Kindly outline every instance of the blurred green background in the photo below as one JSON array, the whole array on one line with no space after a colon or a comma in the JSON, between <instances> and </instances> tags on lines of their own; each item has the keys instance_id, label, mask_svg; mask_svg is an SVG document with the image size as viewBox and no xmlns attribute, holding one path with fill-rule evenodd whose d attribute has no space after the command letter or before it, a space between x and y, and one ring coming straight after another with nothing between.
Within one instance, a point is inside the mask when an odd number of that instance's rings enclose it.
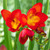
<instances>
[{"instance_id":1,"label":"blurred green background","mask_svg":"<svg viewBox=\"0 0 50 50\"><path fill-rule=\"evenodd\" d=\"M28 10L32 7L32 1L30 0L19 0L20 6L22 13L26 14ZM3 24L3 19L1 15L1 12L0 15L0 47L3 43L4 45L4 37ZM47 13L48 17L48 18L45 29L44 29L47 33L47 37L45 38L48 38L48 34L50 26L50 0L49 0L49 4L48 15ZM7 10L11 11L15 10L15 7L14 2L15 4L14 0L8 0L7 3ZM14 48L14 42L16 33L11 33L12 45ZM3 8L3 0L0 0L0 13ZM43 7L42 12L44 12L44 8L46 4L47 0L43 0ZM25 50L27 50L28 46L28 41L30 40L28 40L25 45L25 47L24 45ZM33 47L36 48L38 46ZM35 48L35 50L36 50L36 49Z\"/></svg>"}]
</instances>

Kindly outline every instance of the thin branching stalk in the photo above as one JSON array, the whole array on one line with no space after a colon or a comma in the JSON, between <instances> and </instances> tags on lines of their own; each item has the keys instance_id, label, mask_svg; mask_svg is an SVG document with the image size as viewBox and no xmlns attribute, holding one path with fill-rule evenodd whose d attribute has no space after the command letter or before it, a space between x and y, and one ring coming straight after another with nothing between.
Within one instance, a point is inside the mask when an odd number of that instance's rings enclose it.
<instances>
[{"instance_id":1,"label":"thin branching stalk","mask_svg":"<svg viewBox=\"0 0 50 50\"><path fill-rule=\"evenodd\" d=\"M18 49L17 48L17 43L18 37L20 32L19 31L16 33L14 45L14 50Z\"/></svg>"}]
</instances>

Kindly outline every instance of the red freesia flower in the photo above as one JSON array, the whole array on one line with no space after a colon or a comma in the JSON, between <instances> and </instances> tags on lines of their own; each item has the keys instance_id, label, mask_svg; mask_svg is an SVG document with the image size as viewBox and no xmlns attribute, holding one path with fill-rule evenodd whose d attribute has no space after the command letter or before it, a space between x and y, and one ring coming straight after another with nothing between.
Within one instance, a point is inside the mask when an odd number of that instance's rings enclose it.
<instances>
[{"instance_id":1,"label":"red freesia flower","mask_svg":"<svg viewBox=\"0 0 50 50\"><path fill-rule=\"evenodd\" d=\"M20 16L23 15L23 17L27 15L21 13L21 10L17 9L15 10L11 13L10 11L6 10L3 9L1 12L1 13L3 17L6 22L6 24L9 28L9 32L10 31L14 32L19 30L20 27L25 25L26 24L21 25L20 20Z\"/></svg>"},{"instance_id":2,"label":"red freesia flower","mask_svg":"<svg viewBox=\"0 0 50 50\"><path fill-rule=\"evenodd\" d=\"M3 44L0 48L0 50L7 50L7 49Z\"/></svg>"},{"instance_id":3,"label":"red freesia flower","mask_svg":"<svg viewBox=\"0 0 50 50\"><path fill-rule=\"evenodd\" d=\"M48 18L48 16L40 11L42 11L42 4L40 3L38 3L34 5L27 13L27 23L28 27L29 27L34 30L38 33L45 37L46 35L46 34L41 27L44 27L45 25L45 23L44 23Z\"/></svg>"},{"instance_id":4,"label":"red freesia flower","mask_svg":"<svg viewBox=\"0 0 50 50\"><path fill-rule=\"evenodd\" d=\"M40 11L42 11L42 3L38 3L34 5L27 13L27 23L28 27L29 27L34 30L38 33L40 33L42 35L43 34L43 36L46 36L45 32L41 30L43 30L44 29L40 28L45 26L45 23L44 23L48 18L48 16ZM38 29L39 29L39 30L38 31ZM42 33L42 32L43 32L44 33Z\"/></svg>"},{"instance_id":5,"label":"red freesia flower","mask_svg":"<svg viewBox=\"0 0 50 50\"><path fill-rule=\"evenodd\" d=\"M48 16L40 11L42 11L42 4L40 3L38 3L34 5L27 13L27 25L34 30L36 30L38 26L39 27L44 27L45 25L45 23L44 23L48 18Z\"/></svg>"},{"instance_id":6,"label":"red freesia flower","mask_svg":"<svg viewBox=\"0 0 50 50\"><path fill-rule=\"evenodd\" d=\"M34 32L26 28L25 28L20 32L19 36L19 40L21 44L25 44L26 40L27 42L28 36L31 41L32 41L34 36Z\"/></svg>"}]
</instances>

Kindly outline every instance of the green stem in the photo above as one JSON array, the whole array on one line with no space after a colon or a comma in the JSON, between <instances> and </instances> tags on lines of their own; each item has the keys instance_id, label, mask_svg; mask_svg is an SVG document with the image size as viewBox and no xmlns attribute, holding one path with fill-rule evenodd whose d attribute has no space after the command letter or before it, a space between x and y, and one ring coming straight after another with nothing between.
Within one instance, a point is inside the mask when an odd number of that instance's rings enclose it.
<instances>
[{"instance_id":1,"label":"green stem","mask_svg":"<svg viewBox=\"0 0 50 50\"><path fill-rule=\"evenodd\" d=\"M32 42L30 39L29 43L28 50L33 50L34 44L34 39Z\"/></svg>"},{"instance_id":2,"label":"green stem","mask_svg":"<svg viewBox=\"0 0 50 50\"><path fill-rule=\"evenodd\" d=\"M47 0L44 8L44 12L47 16L48 12L49 4L49 0ZM47 21L44 23L47 24Z\"/></svg>"},{"instance_id":3,"label":"green stem","mask_svg":"<svg viewBox=\"0 0 50 50\"><path fill-rule=\"evenodd\" d=\"M18 38L20 32L19 31L16 33L14 45L14 50L16 50L17 46L17 42Z\"/></svg>"},{"instance_id":4,"label":"green stem","mask_svg":"<svg viewBox=\"0 0 50 50\"><path fill-rule=\"evenodd\" d=\"M49 0L47 0L47 1L44 8L44 13L47 14L48 12L49 4Z\"/></svg>"},{"instance_id":5,"label":"green stem","mask_svg":"<svg viewBox=\"0 0 50 50\"><path fill-rule=\"evenodd\" d=\"M48 49L50 49L50 30L49 28L49 33L48 37L49 41L48 42L49 46L48 44Z\"/></svg>"},{"instance_id":6,"label":"green stem","mask_svg":"<svg viewBox=\"0 0 50 50\"><path fill-rule=\"evenodd\" d=\"M21 28L20 31L17 32L15 38L14 46L14 50L17 50L15 49L20 50L21 50L21 44L20 43L18 37L19 39L19 34L22 30L24 28ZM24 47L25 46L22 47L23 49Z\"/></svg>"},{"instance_id":7,"label":"green stem","mask_svg":"<svg viewBox=\"0 0 50 50\"><path fill-rule=\"evenodd\" d=\"M40 45L42 43L42 36L39 41ZM40 50L40 46L39 44L38 46L38 50Z\"/></svg>"},{"instance_id":8,"label":"green stem","mask_svg":"<svg viewBox=\"0 0 50 50\"><path fill-rule=\"evenodd\" d=\"M24 28L20 28L20 31L17 32L15 38L14 50L17 50L15 49L20 50L21 50L21 45L18 38L19 38L19 34L23 29ZM24 50L24 45L22 47Z\"/></svg>"},{"instance_id":9,"label":"green stem","mask_svg":"<svg viewBox=\"0 0 50 50\"><path fill-rule=\"evenodd\" d=\"M38 0L36 0L36 3L38 3Z\"/></svg>"},{"instance_id":10,"label":"green stem","mask_svg":"<svg viewBox=\"0 0 50 50\"><path fill-rule=\"evenodd\" d=\"M21 50L21 45L19 41L19 37L18 36L17 45L17 50Z\"/></svg>"},{"instance_id":11,"label":"green stem","mask_svg":"<svg viewBox=\"0 0 50 50\"><path fill-rule=\"evenodd\" d=\"M18 36L17 45L17 50L24 50L24 45L23 45L19 42L19 38Z\"/></svg>"},{"instance_id":12,"label":"green stem","mask_svg":"<svg viewBox=\"0 0 50 50\"><path fill-rule=\"evenodd\" d=\"M24 50L24 45L21 44L21 50Z\"/></svg>"},{"instance_id":13,"label":"green stem","mask_svg":"<svg viewBox=\"0 0 50 50\"><path fill-rule=\"evenodd\" d=\"M16 41L17 43L17 50L22 50L23 49L24 50L24 45L22 45L19 41L19 34L18 36L18 40ZM20 28L20 32L19 33L24 29L22 28Z\"/></svg>"},{"instance_id":14,"label":"green stem","mask_svg":"<svg viewBox=\"0 0 50 50\"><path fill-rule=\"evenodd\" d=\"M36 0L36 3L40 3L39 2L43 3L43 0Z\"/></svg>"},{"instance_id":15,"label":"green stem","mask_svg":"<svg viewBox=\"0 0 50 50\"><path fill-rule=\"evenodd\" d=\"M36 0L32 0L32 7L35 3L36 5Z\"/></svg>"},{"instance_id":16,"label":"green stem","mask_svg":"<svg viewBox=\"0 0 50 50\"><path fill-rule=\"evenodd\" d=\"M11 39L11 34L8 30L8 28L5 23L5 20L4 23L4 34L5 42L7 49L8 50L12 50L12 46ZM7 0L3 0L3 9L7 9Z\"/></svg>"},{"instance_id":17,"label":"green stem","mask_svg":"<svg viewBox=\"0 0 50 50\"><path fill-rule=\"evenodd\" d=\"M3 9L7 9L7 0L3 0Z\"/></svg>"},{"instance_id":18,"label":"green stem","mask_svg":"<svg viewBox=\"0 0 50 50\"><path fill-rule=\"evenodd\" d=\"M20 9L20 4L19 0L14 0L15 5L15 9Z\"/></svg>"}]
</instances>

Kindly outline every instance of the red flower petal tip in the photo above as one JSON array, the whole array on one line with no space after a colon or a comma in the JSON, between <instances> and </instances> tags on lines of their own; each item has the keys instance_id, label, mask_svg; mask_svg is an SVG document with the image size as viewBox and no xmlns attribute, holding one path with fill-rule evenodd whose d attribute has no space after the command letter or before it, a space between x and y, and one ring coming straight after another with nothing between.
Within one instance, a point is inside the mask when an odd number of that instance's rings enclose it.
<instances>
[{"instance_id":1,"label":"red flower petal tip","mask_svg":"<svg viewBox=\"0 0 50 50\"><path fill-rule=\"evenodd\" d=\"M16 29L9 28L8 30L12 32L16 32L18 30Z\"/></svg>"},{"instance_id":2,"label":"red flower petal tip","mask_svg":"<svg viewBox=\"0 0 50 50\"><path fill-rule=\"evenodd\" d=\"M6 21L6 19L10 16L11 12L7 10L3 9L1 12L2 15L5 21Z\"/></svg>"},{"instance_id":3,"label":"red flower petal tip","mask_svg":"<svg viewBox=\"0 0 50 50\"><path fill-rule=\"evenodd\" d=\"M36 10L36 12L41 12L42 10L42 5L43 7L42 3L38 3L36 4L31 8L35 8Z\"/></svg>"},{"instance_id":4,"label":"red flower petal tip","mask_svg":"<svg viewBox=\"0 0 50 50\"><path fill-rule=\"evenodd\" d=\"M27 16L25 14L21 14L20 18L20 22L24 27L27 23Z\"/></svg>"}]
</instances>

